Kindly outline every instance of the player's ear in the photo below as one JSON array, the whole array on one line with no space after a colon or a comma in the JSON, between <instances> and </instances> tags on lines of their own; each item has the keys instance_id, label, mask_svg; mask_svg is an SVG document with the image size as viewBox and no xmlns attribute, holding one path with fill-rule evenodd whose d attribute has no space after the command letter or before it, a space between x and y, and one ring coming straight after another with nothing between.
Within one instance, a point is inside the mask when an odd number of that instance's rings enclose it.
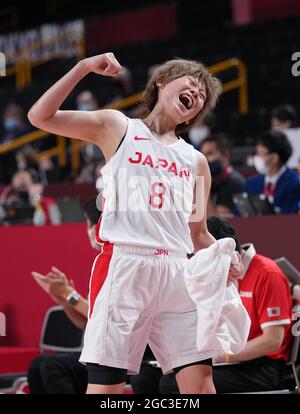
<instances>
[{"instance_id":1,"label":"player's ear","mask_svg":"<svg viewBox=\"0 0 300 414\"><path fill-rule=\"evenodd\" d=\"M156 85L158 88L159 89L163 89L164 86L162 82L161 81L157 81L156 84Z\"/></svg>"}]
</instances>

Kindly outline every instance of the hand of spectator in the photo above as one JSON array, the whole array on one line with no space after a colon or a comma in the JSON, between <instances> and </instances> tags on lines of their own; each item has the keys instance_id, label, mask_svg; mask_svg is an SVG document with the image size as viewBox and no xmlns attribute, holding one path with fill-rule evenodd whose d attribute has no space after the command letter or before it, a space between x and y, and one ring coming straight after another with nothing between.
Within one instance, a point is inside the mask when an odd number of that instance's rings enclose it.
<instances>
[{"instance_id":1,"label":"hand of spectator","mask_svg":"<svg viewBox=\"0 0 300 414\"><path fill-rule=\"evenodd\" d=\"M32 276L44 291L49 294L56 303L63 304L68 296L74 289L74 282L68 279L65 274L55 267L53 266L50 271L47 275L43 275L37 272L32 272Z\"/></svg>"},{"instance_id":2,"label":"hand of spectator","mask_svg":"<svg viewBox=\"0 0 300 414\"><path fill-rule=\"evenodd\" d=\"M32 183L32 179L30 175L27 171L19 171L13 176L11 184L14 189L16 189L23 188L28 189Z\"/></svg>"},{"instance_id":3,"label":"hand of spectator","mask_svg":"<svg viewBox=\"0 0 300 414\"><path fill-rule=\"evenodd\" d=\"M31 274L40 287L48 294L49 294L53 300L57 303L58 303L58 298L55 297L51 295L50 294L50 289L48 277L50 275L50 271L47 275L43 275L37 272L32 272Z\"/></svg>"},{"instance_id":4,"label":"hand of spectator","mask_svg":"<svg viewBox=\"0 0 300 414\"><path fill-rule=\"evenodd\" d=\"M42 197L43 189L43 188L42 184L38 184L31 184L29 188L28 189L29 194L32 205L34 205L34 206L39 203Z\"/></svg>"}]
</instances>

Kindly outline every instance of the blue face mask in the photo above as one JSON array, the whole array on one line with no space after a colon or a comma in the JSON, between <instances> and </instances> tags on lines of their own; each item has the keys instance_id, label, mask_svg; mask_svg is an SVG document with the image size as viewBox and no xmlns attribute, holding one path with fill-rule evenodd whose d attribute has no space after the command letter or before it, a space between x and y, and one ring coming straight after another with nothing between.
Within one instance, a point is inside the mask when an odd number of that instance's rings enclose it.
<instances>
[{"instance_id":1,"label":"blue face mask","mask_svg":"<svg viewBox=\"0 0 300 414\"><path fill-rule=\"evenodd\" d=\"M212 177L217 177L222 173L223 169L220 161L219 160L209 161L208 163Z\"/></svg>"},{"instance_id":2,"label":"blue face mask","mask_svg":"<svg viewBox=\"0 0 300 414\"><path fill-rule=\"evenodd\" d=\"M78 110L83 111L90 111L94 109L93 105L88 103L83 103L78 105Z\"/></svg>"},{"instance_id":3,"label":"blue face mask","mask_svg":"<svg viewBox=\"0 0 300 414\"><path fill-rule=\"evenodd\" d=\"M18 123L17 119L13 118L6 118L8 119L4 119L3 125L5 130L7 131L11 131L16 129L18 125Z\"/></svg>"}]
</instances>

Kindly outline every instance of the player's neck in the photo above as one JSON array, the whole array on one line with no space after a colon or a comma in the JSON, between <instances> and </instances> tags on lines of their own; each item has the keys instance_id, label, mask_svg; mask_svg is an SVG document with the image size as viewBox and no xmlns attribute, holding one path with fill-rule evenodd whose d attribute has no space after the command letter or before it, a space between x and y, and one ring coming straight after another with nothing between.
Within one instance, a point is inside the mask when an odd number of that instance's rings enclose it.
<instances>
[{"instance_id":1,"label":"player's neck","mask_svg":"<svg viewBox=\"0 0 300 414\"><path fill-rule=\"evenodd\" d=\"M153 110L143 121L148 127L155 135L163 137L164 136L173 137L177 139L175 131L176 127L174 120L167 116L165 112L160 111L155 108Z\"/></svg>"}]
</instances>

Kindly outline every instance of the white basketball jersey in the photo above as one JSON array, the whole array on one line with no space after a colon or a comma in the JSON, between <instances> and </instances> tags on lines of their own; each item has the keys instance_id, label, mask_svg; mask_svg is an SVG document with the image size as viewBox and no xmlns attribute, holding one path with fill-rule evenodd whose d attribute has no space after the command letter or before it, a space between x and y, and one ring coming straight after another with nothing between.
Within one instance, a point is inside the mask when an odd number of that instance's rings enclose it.
<instances>
[{"instance_id":1,"label":"white basketball jersey","mask_svg":"<svg viewBox=\"0 0 300 414\"><path fill-rule=\"evenodd\" d=\"M100 229L100 238L116 244L129 245L162 249L191 253L193 249L188 223L192 211L193 197L193 191L195 180L197 158L195 149L181 138L173 144L166 145L162 143L151 132L144 122L138 119L128 119L128 128L122 143L114 155L102 169L104 188L103 194L105 201L103 214Z\"/></svg>"}]
</instances>

